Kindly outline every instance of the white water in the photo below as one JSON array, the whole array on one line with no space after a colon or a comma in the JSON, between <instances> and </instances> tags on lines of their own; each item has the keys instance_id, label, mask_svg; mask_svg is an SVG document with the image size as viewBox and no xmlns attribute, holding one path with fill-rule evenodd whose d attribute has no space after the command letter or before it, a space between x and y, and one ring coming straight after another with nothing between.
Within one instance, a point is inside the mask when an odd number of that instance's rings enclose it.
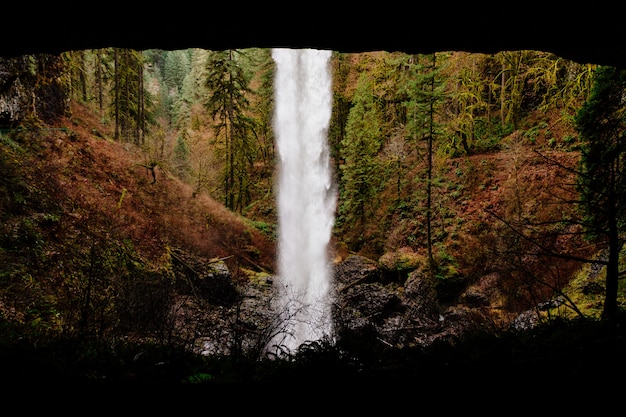
<instances>
[{"instance_id":1,"label":"white water","mask_svg":"<svg viewBox=\"0 0 626 417\"><path fill-rule=\"evenodd\" d=\"M278 269L278 295L274 308L280 316L280 333L271 343L283 350L294 351L304 342L319 340L326 336L331 336L332 328L329 293L332 275L328 259L328 247L334 222L336 195L332 181L327 134L332 108L332 78L329 67L331 52L307 49L272 49L272 56L276 64L274 129L279 157L278 204L279 224Z\"/></svg>"}]
</instances>

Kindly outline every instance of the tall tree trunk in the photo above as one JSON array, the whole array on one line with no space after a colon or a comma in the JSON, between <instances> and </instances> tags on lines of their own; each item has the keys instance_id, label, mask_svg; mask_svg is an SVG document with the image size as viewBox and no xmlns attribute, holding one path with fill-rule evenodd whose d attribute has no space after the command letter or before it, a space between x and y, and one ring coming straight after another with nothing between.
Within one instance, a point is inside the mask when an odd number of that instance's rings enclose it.
<instances>
[{"instance_id":1,"label":"tall tree trunk","mask_svg":"<svg viewBox=\"0 0 626 417\"><path fill-rule=\"evenodd\" d=\"M434 73L436 62L436 54L433 52L431 70L433 74L430 80L430 85L431 95L429 101L429 132L427 140L428 147L427 156L427 205L426 216L427 234L427 248L430 265L434 264L432 245L432 181L433 159L433 137L435 133L434 130L434 100L435 80Z\"/></svg>"},{"instance_id":2,"label":"tall tree trunk","mask_svg":"<svg viewBox=\"0 0 626 417\"><path fill-rule=\"evenodd\" d=\"M119 61L119 52L116 47L114 50L114 81L115 101L114 108L115 128L114 139L118 142L120 135L120 116L119 99L120 95L119 91L120 87Z\"/></svg>"},{"instance_id":3,"label":"tall tree trunk","mask_svg":"<svg viewBox=\"0 0 626 417\"><path fill-rule=\"evenodd\" d=\"M505 95L506 81L506 61L504 55L502 55L502 61L501 80L500 103L500 112L501 126L504 127L505 123L505 105L506 101L505 99L506 93Z\"/></svg>"},{"instance_id":4,"label":"tall tree trunk","mask_svg":"<svg viewBox=\"0 0 626 417\"><path fill-rule=\"evenodd\" d=\"M617 300L619 277L619 253L621 249L620 244L616 204L617 181L616 176L619 168L615 167L610 174L610 183L608 203L609 208L608 225L608 234L609 246L608 263L606 269L605 296L602 317L612 322L616 317L617 313ZM618 161L613 165L618 165Z\"/></svg>"},{"instance_id":5,"label":"tall tree trunk","mask_svg":"<svg viewBox=\"0 0 626 417\"><path fill-rule=\"evenodd\" d=\"M123 126L123 130L122 134L125 141L128 142L130 141L131 129L131 120L130 113L131 103L130 80L128 68L129 62L130 60L129 51L125 49L124 60L124 103Z\"/></svg>"},{"instance_id":6,"label":"tall tree trunk","mask_svg":"<svg viewBox=\"0 0 626 417\"><path fill-rule=\"evenodd\" d=\"M227 198L227 207L233 210L235 209L234 200L234 186L235 182L234 173L235 169L234 165L235 155L234 156L235 150L234 142L235 138L233 126L235 126L234 113L233 93L234 87L233 77L232 73L229 73L229 91L230 93L228 107L228 124L230 127L228 136L230 136L227 147L228 151L227 176L228 189ZM229 60L233 61L233 51L229 49Z\"/></svg>"},{"instance_id":7,"label":"tall tree trunk","mask_svg":"<svg viewBox=\"0 0 626 417\"><path fill-rule=\"evenodd\" d=\"M95 66L96 88L97 92L99 109L100 115L102 115L103 109L103 93L104 89L103 82L104 84L103 77L102 62L101 51L97 50L95 57Z\"/></svg>"},{"instance_id":8,"label":"tall tree trunk","mask_svg":"<svg viewBox=\"0 0 626 417\"><path fill-rule=\"evenodd\" d=\"M136 125L137 129L136 135L138 144L144 145L144 139L145 117L144 111L145 111L144 105L143 82L143 65L142 60L139 60L138 65L137 99L138 103L137 104L138 108Z\"/></svg>"},{"instance_id":9,"label":"tall tree trunk","mask_svg":"<svg viewBox=\"0 0 626 417\"><path fill-rule=\"evenodd\" d=\"M605 297L602 315L605 319L611 321L615 320L617 313L617 300L619 276L619 259L620 245L616 222L611 221L609 235L609 247L608 262L606 270L606 280Z\"/></svg>"},{"instance_id":10,"label":"tall tree trunk","mask_svg":"<svg viewBox=\"0 0 626 417\"><path fill-rule=\"evenodd\" d=\"M87 93L87 84L85 74L85 56L84 51L79 51L79 64L78 68L79 74L78 73L83 103L88 101Z\"/></svg>"}]
</instances>

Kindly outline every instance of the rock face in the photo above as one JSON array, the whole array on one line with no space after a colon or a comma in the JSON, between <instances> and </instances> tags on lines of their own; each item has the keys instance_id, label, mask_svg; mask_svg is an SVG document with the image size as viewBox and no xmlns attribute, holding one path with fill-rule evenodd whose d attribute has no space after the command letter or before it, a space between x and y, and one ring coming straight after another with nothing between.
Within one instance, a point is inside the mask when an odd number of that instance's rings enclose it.
<instances>
[{"instance_id":1,"label":"rock face","mask_svg":"<svg viewBox=\"0 0 626 417\"><path fill-rule=\"evenodd\" d=\"M0 58L0 126L9 126L25 117L30 106L31 98L28 89L23 80L27 77L28 71L28 64L29 58L24 56L19 58L11 59Z\"/></svg>"},{"instance_id":2,"label":"rock face","mask_svg":"<svg viewBox=\"0 0 626 417\"><path fill-rule=\"evenodd\" d=\"M377 344L381 348L394 346L398 348L429 345L437 341L454 342L469 332L492 323L484 313L484 304L473 306L465 304L448 307L440 306L434 284L422 267L410 272L404 282L389 281L377 262L361 256L352 255L334 266L333 303L332 312L336 339L358 343ZM274 295L274 276L261 274L239 283L237 287L238 296L229 298L229 302L216 302L204 296L194 299L188 291L185 296L186 304L179 305L185 315L196 319L180 323L181 327L192 328L200 336L196 341L197 350L210 354L244 354L250 357L261 357L270 338L281 326L280 319L271 307ZM226 265L222 264L222 272L215 276L207 272L202 277L188 278L195 280L195 288L201 282L206 286L205 295L224 290L223 280ZM476 288L468 298L486 300L488 295L478 295L482 290ZM205 316L201 321L193 313ZM194 270L202 270L202 266L196 266Z\"/></svg>"},{"instance_id":3,"label":"rock face","mask_svg":"<svg viewBox=\"0 0 626 417\"><path fill-rule=\"evenodd\" d=\"M358 256L350 256L336 266L336 305L334 316L337 332L340 337L356 333L362 338L364 334L370 334L381 344L398 347L405 347L429 344L437 340L444 339L448 340L460 337L466 332L482 325L483 316L470 309L456 308L445 308L439 305L434 283L421 266L409 273L404 282L388 281L385 274L374 261Z\"/></svg>"},{"instance_id":4,"label":"rock face","mask_svg":"<svg viewBox=\"0 0 626 417\"><path fill-rule=\"evenodd\" d=\"M61 76L62 64L61 56L56 55L32 55L13 58L0 58L0 128L10 128L29 116L35 116L46 122L53 121L67 110L67 102Z\"/></svg>"},{"instance_id":5,"label":"rock face","mask_svg":"<svg viewBox=\"0 0 626 417\"><path fill-rule=\"evenodd\" d=\"M194 295L212 304L217 305L228 306L235 302L238 296L237 290L232 281L232 277L228 267L223 260L200 261L196 258L187 255L180 251L173 250L171 253L174 269L177 276L183 278L177 280L177 285L180 293L188 295Z\"/></svg>"}]
</instances>

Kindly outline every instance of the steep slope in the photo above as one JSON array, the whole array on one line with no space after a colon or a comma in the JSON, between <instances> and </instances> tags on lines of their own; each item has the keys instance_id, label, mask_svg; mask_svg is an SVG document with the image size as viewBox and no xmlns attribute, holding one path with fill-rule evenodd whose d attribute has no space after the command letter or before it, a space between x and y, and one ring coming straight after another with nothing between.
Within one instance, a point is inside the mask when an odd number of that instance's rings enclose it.
<instances>
[{"instance_id":1,"label":"steep slope","mask_svg":"<svg viewBox=\"0 0 626 417\"><path fill-rule=\"evenodd\" d=\"M43 332L47 329L73 331L82 326L109 326L102 319L119 320L109 309L129 309L133 303L143 303L161 290L156 283L176 280L172 270L175 253L183 253L186 258L205 265L220 259L228 266L232 280L247 279L244 270L272 272L274 265L274 244L247 220L227 210L208 195L193 195L191 189L159 167L151 168L143 162L141 150L135 145L111 141L109 127L100 123L94 112L75 104L70 115L61 119L53 127L38 123L24 124L22 128L0 133L0 262L0 317L14 324L35 326ZM165 308L155 299L153 308Z\"/></svg>"},{"instance_id":2,"label":"steep slope","mask_svg":"<svg viewBox=\"0 0 626 417\"><path fill-rule=\"evenodd\" d=\"M240 266L254 269L273 270L274 245L245 219L228 210L220 203L205 194L194 194L189 186L171 175L163 167L148 168L138 147L127 144L120 144L89 134L88 129L100 128L92 113L77 105L70 120L65 121L78 139L79 149L56 150L57 163L61 165L78 164L71 177L76 181L71 188L89 202L91 208L98 208L106 216L106 212L119 212L119 223L127 226L126 233L135 238L134 242L143 247L153 256L157 255L163 244L175 246L183 246L197 255L208 258L223 257L232 257L229 266L236 268ZM74 154L84 152L87 159L76 160Z\"/></svg>"}]
</instances>

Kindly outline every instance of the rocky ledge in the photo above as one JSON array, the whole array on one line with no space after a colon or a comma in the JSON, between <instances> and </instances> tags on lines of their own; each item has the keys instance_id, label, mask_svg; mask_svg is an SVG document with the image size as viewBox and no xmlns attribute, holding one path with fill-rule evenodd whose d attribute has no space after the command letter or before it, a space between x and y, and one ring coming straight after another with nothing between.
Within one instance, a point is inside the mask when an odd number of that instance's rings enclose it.
<instances>
[{"instance_id":1,"label":"rocky ledge","mask_svg":"<svg viewBox=\"0 0 626 417\"><path fill-rule=\"evenodd\" d=\"M357 255L351 255L334 265L332 290L330 294L335 335L341 339L363 340L378 344L381 348L390 347L402 348L430 345L435 342L453 343L469 333L482 330L493 330L498 324L493 312L498 310L499 295L495 289L497 276L488 276L464 292L460 302L452 305L439 304L434 282L420 266L397 276L391 276L379 262ZM260 357L272 336L282 324L271 303L276 296L275 277L270 274L253 273L232 287L227 286L229 272L224 261L213 261L208 265L191 267L185 263L179 265L187 291L179 294L172 308L177 320L177 332L193 339L197 351L207 354L230 354L238 352ZM227 294L228 302L217 302L216 294ZM188 273L190 269L204 272L195 276Z\"/></svg>"}]
</instances>

